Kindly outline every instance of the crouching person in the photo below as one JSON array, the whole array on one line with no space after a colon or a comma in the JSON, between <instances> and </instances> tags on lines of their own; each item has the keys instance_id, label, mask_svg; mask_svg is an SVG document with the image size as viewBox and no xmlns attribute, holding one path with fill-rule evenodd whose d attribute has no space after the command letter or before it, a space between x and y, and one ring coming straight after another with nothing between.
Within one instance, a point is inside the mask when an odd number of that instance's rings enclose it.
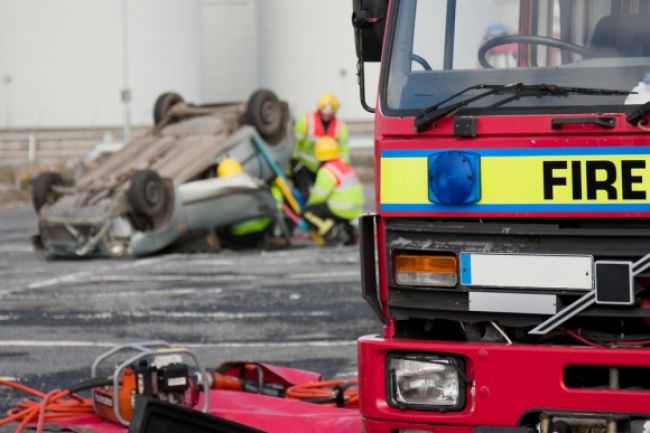
<instances>
[{"instance_id":1,"label":"crouching person","mask_svg":"<svg viewBox=\"0 0 650 433\"><path fill-rule=\"evenodd\" d=\"M330 244L343 240L343 243L351 244L356 242L356 236L350 221L360 216L363 210L364 199L363 188L352 167L341 159L340 148L337 142L331 137L322 137L315 145L315 156L321 165L316 174L316 179L303 214L304 218L313 229ZM339 233L337 229L342 229L343 233Z\"/></svg>"},{"instance_id":2,"label":"crouching person","mask_svg":"<svg viewBox=\"0 0 650 433\"><path fill-rule=\"evenodd\" d=\"M221 228L218 232L219 239L224 247L235 249L265 249L271 247L276 242L274 236L275 218L271 216L262 216L262 217L246 220L228 227ZM231 158L226 158L217 166L217 173L218 177L225 177L238 175L243 172L243 167L238 161ZM275 187L271 187L270 191L277 203L281 203L282 199L282 193Z\"/></svg>"}]
</instances>

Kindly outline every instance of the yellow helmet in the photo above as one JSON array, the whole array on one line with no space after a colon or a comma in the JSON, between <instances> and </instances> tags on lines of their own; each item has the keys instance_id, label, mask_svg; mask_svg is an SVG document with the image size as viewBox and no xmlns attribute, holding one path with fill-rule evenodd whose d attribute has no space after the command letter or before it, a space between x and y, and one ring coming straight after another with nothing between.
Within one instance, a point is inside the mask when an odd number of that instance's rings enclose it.
<instances>
[{"instance_id":1,"label":"yellow helmet","mask_svg":"<svg viewBox=\"0 0 650 433\"><path fill-rule=\"evenodd\" d=\"M318 110L320 111L325 109L329 106L333 112L331 113L336 113L340 107L340 103L337 97L330 93L326 93L321 96L318 102Z\"/></svg>"},{"instance_id":2,"label":"yellow helmet","mask_svg":"<svg viewBox=\"0 0 650 433\"><path fill-rule=\"evenodd\" d=\"M218 177L224 177L236 175L242 173L243 171L242 165L236 160L231 158L226 158L220 162L217 168L217 173Z\"/></svg>"},{"instance_id":3,"label":"yellow helmet","mask_svg":"<svg viewBox=\"0 0 650 433\"><path fill-rule=\"evenodd\" d=\"M315 154L316 158L320 161L327 161L337 159L339 159L340 155L340 148L336 140L328 136L320 138L315 147Z\"/></svg>"}]
</instances>

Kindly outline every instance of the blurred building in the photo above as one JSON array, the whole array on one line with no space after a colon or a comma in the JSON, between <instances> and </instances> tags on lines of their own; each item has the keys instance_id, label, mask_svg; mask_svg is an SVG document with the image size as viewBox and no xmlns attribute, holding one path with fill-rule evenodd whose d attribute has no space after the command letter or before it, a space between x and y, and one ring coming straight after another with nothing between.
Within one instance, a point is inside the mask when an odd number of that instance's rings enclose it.
<instances>
[{"instance_id":1,"label":"blurred building","mask_svg":"<svg viewBox=\"0 0 650 433\"><path fill-rule=\"evenodd\" d=\"M126 113L121 98L124 89L130 89L129 109L131 124L150 125L153 101L161 92L174 90L195 103L245 99L254 88L263 87L272 89L289 102L295 113L313 109L318 96L325 91L335 92L342 100L342 117L353 120L371 118L359 106L355 70L356 62L350 18L352 1L346 0L326 1L320 0L0 0L0 128L77 127L121 125ZM375 78L367 85L373 91L369 99L374 102Z\"/></svg>"}]
</instances>

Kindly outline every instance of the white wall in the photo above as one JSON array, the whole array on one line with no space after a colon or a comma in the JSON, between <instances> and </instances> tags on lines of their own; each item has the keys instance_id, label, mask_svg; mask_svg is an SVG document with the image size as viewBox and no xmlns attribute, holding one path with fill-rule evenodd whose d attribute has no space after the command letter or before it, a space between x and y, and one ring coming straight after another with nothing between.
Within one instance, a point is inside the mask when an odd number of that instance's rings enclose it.
<instances>
[{"instance_id":1,"label":"white wall","mask_svg":"<svg viewBox=\"0 0 650 433\"><path fill-rule=\"evenodd\" d=\"M368 119L372 118L360 107L356 74L356 61L353 32L351 24L352 2L348 0L325 1L321 0L258 0L259 18L259 69L260 85L274 89L280 96L290 101L294 114L313 110L320 95L325 92L334 92L341 100L342 105L340 116L349 119ZM376 79L370 79L367 85L373 95L368 102L373 106L377 83ZM376 76L378 69L370 67L371 73Z\"/></svg>"},{"instance_id":2,"label":"white wall","mask_svg":"<svg viewBox=\"0 0 650 433\"><path fill-rule=\"evenodd\" d=\"M123 117L123 107L120 100L120 91L124 85L123 27L123 2L118 0L0 0L0 127L88 126L121 124ZM133 124L151 123L151 105L158 94L169 89L178 90L190 99L196 99L200 97L199 26L199 0L128 0L128 79L133 95L131 106ZM4 77L11 77L11 82L6 85Z\"/></svg>"},{"instance_id":3,"label":"white wall","mask_svg":"<svg viewBox=\"0 0 650 433\"><path fill-rule=\"evenodd\" d=\"M199 100L201 95L200 42L200 17L198 0L128 0L129 14L129 39L130 85L133 90L133 122L138 125L152 122L152 107L156 97L163 92L171 90L179 92L186 100L193 101Z\"/></svg>"},{"instance_id":4,"label":"white wall","mask_svg":"<svg viewBox=\"0 0 650 433\"><path fill-rule=\"evenodd\" d=\"M200 14L201 18L201 51L202 101L207 102L245 100L254 88L258 87L258 66L257 0L202 0Z\"/></svg>"},{"instance_id":5,"label":"white wall","mask_svg":"<svg viewBox=\"0 0 650 433\"><path fill-rule=\"evenodd\" d=\"M126 78L132 91L131 124L151 124L152 105L159 94L171 90L179 92L189 101L210 102L246 98L255 87L268 87L289 102L295 114L313 110L320 95L327 91L335 93L342 101L341 116L350 119L371 119L359 104L353 34L350 22L351 2L347 0L127 0L128 71ZM125 115L119 94L125 83L123 45L123 0L0 0L0 127L78 127L122 124ZM370 65L369 104L374 105L377 69ZM4 77L10 77L11 83L5 84Z\"/></svg>"}]
</instances>

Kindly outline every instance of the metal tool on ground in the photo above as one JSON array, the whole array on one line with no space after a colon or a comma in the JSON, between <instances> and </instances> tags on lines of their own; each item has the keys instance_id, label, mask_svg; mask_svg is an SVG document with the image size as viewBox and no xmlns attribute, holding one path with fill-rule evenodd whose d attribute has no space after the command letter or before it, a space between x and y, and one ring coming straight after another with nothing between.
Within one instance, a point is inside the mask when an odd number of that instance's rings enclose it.
<instances>
[{"instance_id":1,"label":"metal tool on ground","mask_svg":"<svg viewBox=\"0 0 650 433\"><path fill-rule=\"evenodd\" d=\"M252 363L245 363L242 368L241 372L254 372L255 378L246 378L242 373L239 377L215 372L213 374L212 389L224 389L256 393L276 397L285 397L286 386L275 382L265 381L264 369L260 364Z\"/></svg>"},{"instance_id":2,"label":"metal tool on ground","mask_svg":"<svg viewBox=\"0 0 650 433\"><path fill-rule=\"evenodd\" d=\"M213 373L212 389L239 391L259 394L324 405L349 408L358 408L358 378L326 380L316 373L261 363L227 362L218 367Z\"/></svg>"},{"instance_id":3,"label":"metal tool on ground","mask_svg":"<svg viewBox=\"0 0 650 433\"><path fill-rule=\"evenodd\" d=\"M275 182L282 192L283 195L295 213L300 215L301 211L301 208L289 187L288 182L283 172L273 158L263 141L255 134L252 141L258 151L271 168L275 175L276 175ZM301 218L297 225L305 231L309 231L309 228L306 222Z\"/></svg>"},{"instance_id":4,"label":"metal tool on ground","mask_svg":"<svg viewBox=\"0 0 650 433\"><path fill-rule=\"evenodd\" d=\"M120 363L114 368L110 385L94 387L92 391L92 404L94 411L105 419L127 426L132 417L137 396L143 396L190 408L194 408L198 404L200 393L203 392L203 404L201 410L206 413L209 406L209 391L211 380L193 352L184 348L178 348L161 341L132 343L118 346L99 356L94 362L91 369L91 378L100 378L100 372L110 360L121 354L137 352Z\"/></svg>"}]
</instances>

